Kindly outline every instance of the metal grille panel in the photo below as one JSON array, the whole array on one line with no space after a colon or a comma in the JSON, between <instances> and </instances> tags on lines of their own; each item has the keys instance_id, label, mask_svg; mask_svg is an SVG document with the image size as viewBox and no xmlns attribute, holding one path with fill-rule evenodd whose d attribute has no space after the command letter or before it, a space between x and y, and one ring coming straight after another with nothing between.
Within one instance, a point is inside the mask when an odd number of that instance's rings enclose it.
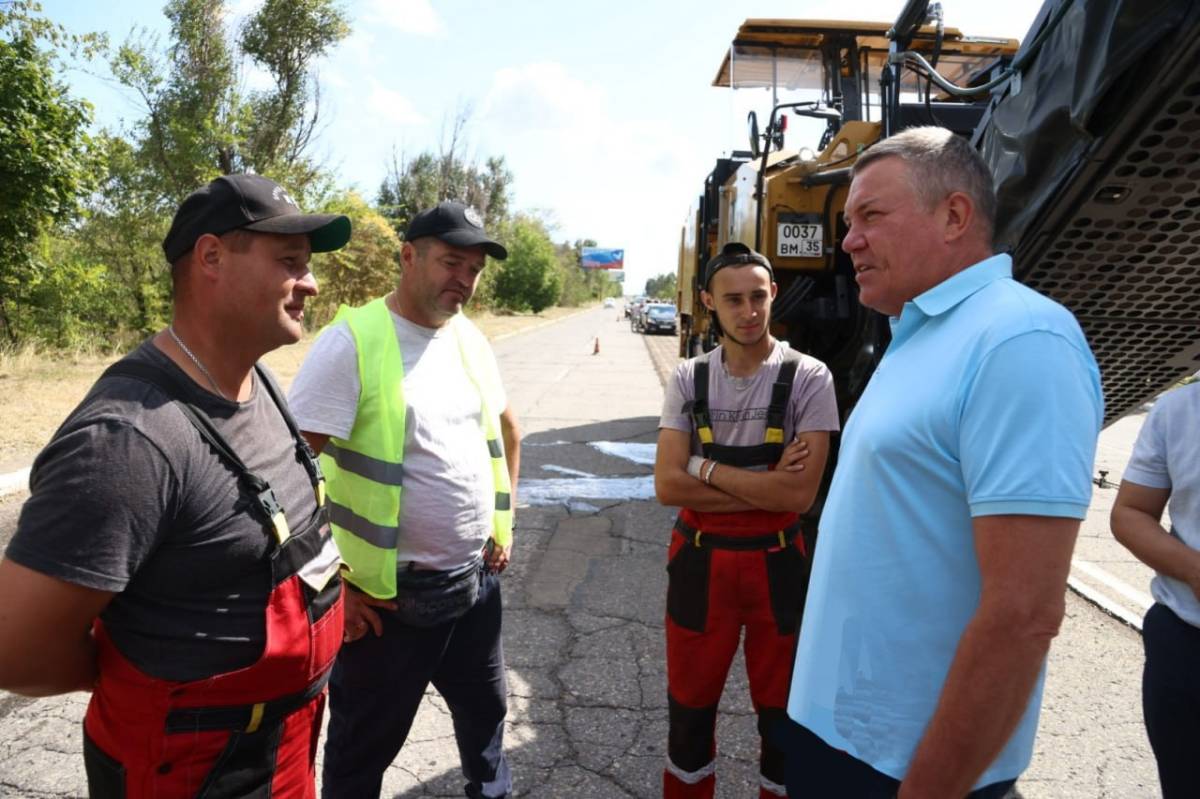
<instances>
[{"instance_id":1,"label":"metal grille panel","mask_svg":"<svg viewBox=\"0 0 1200 799\"><path fill-rule=\"evenodd\" d=\"M1106 401L1106 425L1179 379L1200 370L1200 80L1179 86L1127 149L1097 174L1091 195L1041 252L1028 254L1033 266L1020 277L1025 283L1062 303L1078 317L1100 365Z\"/></svg>"}]
</instances>

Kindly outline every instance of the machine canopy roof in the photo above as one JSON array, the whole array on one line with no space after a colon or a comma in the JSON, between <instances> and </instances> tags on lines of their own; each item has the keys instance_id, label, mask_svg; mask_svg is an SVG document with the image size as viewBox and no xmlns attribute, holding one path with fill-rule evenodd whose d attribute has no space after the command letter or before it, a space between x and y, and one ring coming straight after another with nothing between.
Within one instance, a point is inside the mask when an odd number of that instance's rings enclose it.
<instances>
[{"instance_id":1,"label":"machine canopy roof","mask_svg":"<svg viewBox=\"0 0 1200 799\"><path fill-rule=\"evenodd\" d=\"M836 38L854 36L866 76L878 75L887 62L889 42L886 36L890 23L813 20L748 19L741 26L714 79L713 86L736 88L770 88L774 85L781 90L823 90L826 85L822 71L824 47ZM937 67L939 72L949 80L962 85L1000 56L1016 53L1019 43L1016 39L968 37L956 29L946 27ZM909 48L929 57L934 49L936 30L930 26L919 29ZM916 91L919 78L910 71L905 71L901 91Z\"/></svg>"}]
</instances>

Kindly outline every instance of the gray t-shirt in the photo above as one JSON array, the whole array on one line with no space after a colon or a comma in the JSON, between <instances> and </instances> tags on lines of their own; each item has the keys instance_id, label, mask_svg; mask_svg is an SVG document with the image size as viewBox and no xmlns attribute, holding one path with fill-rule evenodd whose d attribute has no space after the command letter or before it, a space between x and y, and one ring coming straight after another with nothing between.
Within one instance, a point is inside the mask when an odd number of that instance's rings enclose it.
<instances>
[{"instance_id":1,"label":"gray t-shirt","mask_svg":"<svg viewBox=\"0 0 1200 799\"><path fill-rule=\"evenodd\" d=\"M772 388L783 362L784 344L776 341L772 351L754 375L746 378L730 377L723 366L723 348L719 346L710 353L708 400L714 440L718 444L734 446L755 446L763 443ZM784 425L784 440L789 443L794 436L802 432L839 430L839 421L831 373L823 362L802 353L793 383ZM683 407L694 398L694 367L696 358L680 363L667 385L660 427L692 433L692 454L701 454L701 446L690 417Z\"/></svg>"},{"instance_id":2,"label":"gray t-shirt","mask_svg":"<svg viewBox=\"0 0 1200 799\"><path fill-rule=\"evenodd\" d=\"M267 530L239 488L235 472L203 439L179 409L159 389L139 380L117 376L98 382L36 458L30 477L31 496L24 506L6 556L28 568L77 585L118 593L100 617L118 649L142 671L157 678L186 681L249 666L261 656L265 642L265 603L271 589ZM229 402L199 387L149 340L125 358L168 369L188 391L188 400L204 411L242 460L273 487L292 531L311 525L318 511L311 483L282 415L256 377L252 395L246 403Z\"/></svg>"},{"instance_id":3,"label":"gray t-shirt","mask_svg":"<svg viewBox=\"0 0 1200 799\"><path fill-rule=\"evenodd\" d=\"M1196 444L1200 436L1200 383L1195 383L1169 392L1158 399L1145 421L1122 479L1147 487L1170 490L1168 506L1172 534L1193 549L1200 549L1200 447ZM1200 628L1200 602L1186 583L1158 573L1153 579L1151 586L1153 598L1171 608L1181 619Z\"/></svg>"},{"instance_id":4,"label":"gray t-shirt","mask_svg":"<svg viewBox=\"0 0 1200 799\"><path fill-rule=\"evenodd\" d=\"M398 563L440 570L459 568L474 559L491 533L494 493L491 463L482 432L482 407L479 393L463 367L459 344L449 324L437 329L423 327L392 313L404 368L402 388L407 410L405 425L404 482L399 520ZM360 390L355 339L345 323L337 323L324 330L311 348L289 391L289 403L301 430L347 439L353 430ZM482 376L493 412L503 412L507 403L494 357L487 358ZM483 334L463 318L457 321L459 334L481 338Z\"/></svg>"}]
</instances>

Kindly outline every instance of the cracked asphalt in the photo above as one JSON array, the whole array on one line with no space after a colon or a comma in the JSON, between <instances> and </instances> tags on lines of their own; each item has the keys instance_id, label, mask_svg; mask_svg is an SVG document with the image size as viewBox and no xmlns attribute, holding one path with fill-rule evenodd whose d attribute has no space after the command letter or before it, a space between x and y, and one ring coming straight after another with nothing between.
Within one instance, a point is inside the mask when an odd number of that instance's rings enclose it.
<instances>
[{"instance_id":1,"label":"cracked asphalt","mask_svg":"<svg viewBox=\"0 0 1200 799\"><path fill-rule=\"evenodd\" d=\"M666 740L666 698L663 632L666 545L674 510L621 494L653 473L649 465L599 451L591 442L653 443L662 399L661 377L676 363L675 338L634 336L614 309L596 309L499 342L495 349L524 434L522 482L532 496L536 480L586 479L600 497L558 495L544 505L518 505L515 557L503 581L509 713L506 741L518 796L540 799L658 797ZM1018 785L1024 799L1058 799L1157 796L1157 779L1141 723L1139 684L1142 660L1140 635L1068 593L1068 616L1052 651L1037 749L1031 767ZM79 730L86 703L85 694L32 701L0 692L0 797L73 797L86 795ZM431 689L402 752L385 776L383 796L407 799L464 795L449 713ZM718 797L757 796L757 734L741 658L732 669L718 721ZM10 537L22 495L0 499L0 547Z\"/></svg>"}]
</instances>

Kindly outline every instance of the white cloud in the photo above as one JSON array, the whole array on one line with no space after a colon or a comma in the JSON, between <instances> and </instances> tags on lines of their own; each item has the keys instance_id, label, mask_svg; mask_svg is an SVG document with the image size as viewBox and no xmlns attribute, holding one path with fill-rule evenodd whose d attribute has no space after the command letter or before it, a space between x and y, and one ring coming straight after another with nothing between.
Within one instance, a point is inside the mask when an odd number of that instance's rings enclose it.
<instances>
[{"instance_id":1,"label":"white cloud","mask_svg":"<svg viewBox=\"0 0 1200 799\"><path fill-rule=\"evenodd\" d=\"M378 61L375 36L369 29L362 29L356 26L351 33L333 52L328 64L321 71L322 82L336 88L345 89L361 85L361 76L371 74L375 71L374 63Z\"/></svg>"},{"instance_id":2,"label":"white cloud","mask_svg":"<svg viewBox=\"0 0 1200 799\"><path fill-rule=\"evenodd\" d=\"M603 90L572 77L563 65L551 61L503 68L496 72L492 86L483 103L481 116L505 127L524 132L572 129L579 127L583 115L604 115L608 102Z\"/></svg>"},{"instance_id":3,"label":"white cloud","mask_svg":"<svg viewBox=\"0 0 1200 799\"><path fill-rule=\"evenodd\" d=\"M554 208L557 239L595 238L601 246L625 247L628 292L639 293L647 277L675 270L680 229L690 199L701 191L702 170L712 157L702 140L679 140L658 121L632 118L621 97L614 99L600 86L580 79L559 63L543 62L498 70L479 110L478 143L486 150L504 155L513 173L516 204L523 208Z\"/></svg>"},{"instance_id":4,"label":"white cloud","mask_svg":"<svg viewBox=\"0 0 1200 799\"><path fill-rule=\"evenodd\" d=\"M364 17L367 22L393 28L402 32L425 36L440 36L446 31L430 0L367 0L364 7Z\"/></svg>"},{"instance_id":5,"label":"white cloud","mask_svg":"<svg viewBox=\"0 0 1200 799\"><path fill-rule=\"evenodd\" d=\"M372 79L370 83L370 88L365 101L366 121L370 124L384 123L398 127L412 127L426 124L427 120L406 97Z\"/></svg>"}]
</instances>

